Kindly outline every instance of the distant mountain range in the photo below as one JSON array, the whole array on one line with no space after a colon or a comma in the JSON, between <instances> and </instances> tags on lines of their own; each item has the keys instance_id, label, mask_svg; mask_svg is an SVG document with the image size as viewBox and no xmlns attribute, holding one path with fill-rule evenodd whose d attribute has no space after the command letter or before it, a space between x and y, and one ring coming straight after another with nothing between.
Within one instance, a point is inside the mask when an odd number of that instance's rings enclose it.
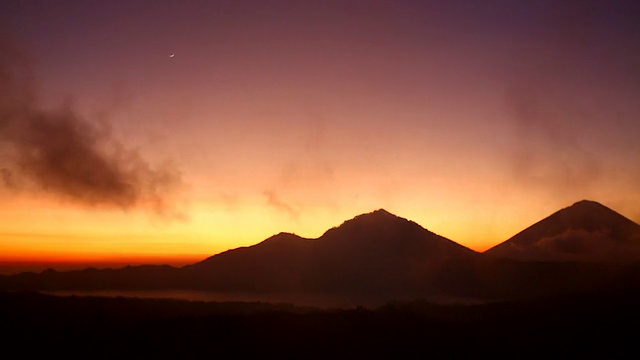
<instances>
[{"instance_id":1,"label":"distant mountain range","mask_svg":"<svg viewBox=\"0 0 640 360\"><path fill-rule=\"evenodd\" d=\"M379 299L433 298L445 300L489 300L533 297L568 292L640 285L640 225L595 202L582 201L557 212L524 230L505 242L483 253L478 253L430 231L411 221L396 216L382 209L355 217L328 231L316 239L306 239L286 232L275 235L254 246L238 248L215 255L201 262L180 268L165 266L143 266L101 270L93 269L65 272L50 270L40 273L25 273L9 276L0 276L0 290L196 290L230 293L287 294L312 294Z\"/></svg>"}]
</instances>

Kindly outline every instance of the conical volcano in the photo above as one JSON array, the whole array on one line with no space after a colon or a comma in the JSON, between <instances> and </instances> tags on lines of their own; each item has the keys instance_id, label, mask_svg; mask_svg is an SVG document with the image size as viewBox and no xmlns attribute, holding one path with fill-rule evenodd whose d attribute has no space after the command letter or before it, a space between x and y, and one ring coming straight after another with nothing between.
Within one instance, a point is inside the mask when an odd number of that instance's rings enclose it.
<instances>
[{"instance_id":1,"label":"conical volcano","mask_svg":"<svg viewBox=\"0 0 640 360\"><path fill-rule=\"evenodd\" d=\"M603 205L593 201L583 200L559 211L531 226L504 242L486 251L485 254L500 257L526 261L576 261L599 262L629 262L640 261L640 225Z\"/></svg>"}]
</instances>

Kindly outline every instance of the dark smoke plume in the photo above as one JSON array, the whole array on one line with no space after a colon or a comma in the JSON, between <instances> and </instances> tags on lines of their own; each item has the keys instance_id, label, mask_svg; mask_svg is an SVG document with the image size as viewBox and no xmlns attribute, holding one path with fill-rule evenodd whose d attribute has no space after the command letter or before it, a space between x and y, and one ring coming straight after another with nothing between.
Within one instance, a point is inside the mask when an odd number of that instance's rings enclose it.
<instances>
[{"instance_id":1,"label":"dark smoke plume","mask_svg":"<svg viewBox=\"0 0 640 360\"><path fill-rule=\"evenodd\" d=\"M0 152L2 184L7 189L37 189L79 204L127 209L136 207L150 208L159 213L166 214L171 211L169 200L181 183L180 173L166 168L154 168L135 151L125 147L112 138L108 127L104 124L86 121L68 105L54 111L45 110L37 104L33 81L26 57L21 55L13 46L2 44L0 50Z\"/></svg>"}]
</instances>

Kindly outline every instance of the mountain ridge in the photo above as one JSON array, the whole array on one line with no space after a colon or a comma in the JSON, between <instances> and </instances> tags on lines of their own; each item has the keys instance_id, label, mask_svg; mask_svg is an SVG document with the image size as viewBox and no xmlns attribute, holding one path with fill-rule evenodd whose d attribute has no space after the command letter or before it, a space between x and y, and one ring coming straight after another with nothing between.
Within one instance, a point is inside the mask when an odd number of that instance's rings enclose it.
<instances>
[{"instance_id":1,"label":"mountain ridge","mask_svg":"<svg viewBox=\"0 0 640 360\"><path fill-rule=\"evenodd\" d=\"M133 266L117 269L89 269L66 272L48 271L0 277L0 290L46 290L50 291L101 290L180 290L228 293L279 294L296 293L374 299L380 303L393 299L437 298L446 299L512 299L640 284L640 253L623 250L604 252L604 257L580 259L570 252L573 257L521 258L498 253L499 245L482 254L430 231L415 222L395 215L383 209L358 215L327 231L314 240L282 231L254 245L227 250L196 263L179 268L157 265ZM503 243L508 249L514 242L524 248L540 241L559 241L566 247L568 241L580 242L587 235L587 244L640 244L639 225L601 204L591 201L579 201L534 224ZM627 256L626 261L619 261L620 251Z\"/></svg>"},{"instance_id":2,"label":"mountain ridge","mask_svg":"<svg viewBox=\"0 0 640 360\"><path fill-rule=\"evenodd\" d=\"M287 233L277 234L253 246L235 249L215 255L187 268L191 271L203 270L209 273L209 287L230 287L236 290L242 284L253 282L258 288L301 289L308 291L323 291L342 292L349 291L372 292L395 294L418 291L434 279L438 268L451 259L478 256L476 252L425 229L416 223L392 214L385 210L377 210L372 212L359 215L328 230L318 238L308 239ZM220 273L235 273L236 284L232 284L219 278Z\"/></svg>"}]
</instances>

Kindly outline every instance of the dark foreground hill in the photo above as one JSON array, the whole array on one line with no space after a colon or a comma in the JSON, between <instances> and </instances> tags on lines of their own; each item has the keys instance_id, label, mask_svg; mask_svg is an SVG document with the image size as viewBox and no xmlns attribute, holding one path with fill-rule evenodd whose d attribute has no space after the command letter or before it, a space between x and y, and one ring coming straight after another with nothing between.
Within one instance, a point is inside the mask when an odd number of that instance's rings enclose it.
<instances>
[{"instance_id":1,"label":"dark foreground hill","mask_svg":"<svg viewBox=\"0 0 640 360\"><path fill-rule=\"evenodd\" d=\"M640 261L640 225L612 210L596 202L583 200L553 214L524 230L508 240L486 251L486 255L525 261L541 261L602 262L619 263Z\"/></svg>"},{"instance_id":2,"label":"dark foreground hill","mask_svg":"<svg viewBox=\"0 0 640 360\"><path fill-rule=\"evenodd\" d=\"M472 305L439 305L427 302L390 303L374 310L359 308L336 310L323 310L256 303L210 303L149 299L82 297L56 297L32 293L0 293L0 341L4 352L22 357L107 358L131 358L135 357L182 358L190 356L221 358L294 358L317 359L353 357L357 358L470 357L574 356L594 358L638 358L640 351L633 328L640 320L640 288L614 291L580 293L525 301Z\"/></svg>"}]
</instances>

